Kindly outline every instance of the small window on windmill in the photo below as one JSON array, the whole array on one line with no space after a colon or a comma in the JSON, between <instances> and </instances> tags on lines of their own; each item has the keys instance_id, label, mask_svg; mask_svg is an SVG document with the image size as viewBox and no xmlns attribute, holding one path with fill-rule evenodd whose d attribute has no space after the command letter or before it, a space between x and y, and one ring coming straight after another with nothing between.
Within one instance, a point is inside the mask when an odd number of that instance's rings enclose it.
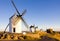
<instances>
[{"instance_id":1,"label":"small window on windmill","mask_svg":"<svg viewBox=\"0 0 60 41\"><path fill-rule=\"evenodd\" d=\"M13 28L13 32L15 32L15 28Z\"/></svg>"}]
</instances>

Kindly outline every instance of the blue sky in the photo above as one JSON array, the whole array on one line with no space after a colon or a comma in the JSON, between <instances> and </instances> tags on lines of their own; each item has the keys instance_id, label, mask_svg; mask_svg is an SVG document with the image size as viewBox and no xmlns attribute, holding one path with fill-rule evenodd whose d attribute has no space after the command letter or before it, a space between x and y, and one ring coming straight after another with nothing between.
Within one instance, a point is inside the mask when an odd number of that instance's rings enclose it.
<instances>
[{"instance_id":1,"label":"blue sky","mask_svg":"<svg viewBox=\"0 0 60 41\"><path fill-rule=\"evenodd\" d=\"M30 25L34 25L34 24L40 28L38 29L44 29L44 30L48 28L53 28L55 30L59 30L60 28L60 0L13 0L20 13L22 13L24 9L27 9L27 11L25 15L23 17L29 26ZM10 0L0 0L0 30L2 30L3 31L8 23L9 23L9 17L10 17L16 12L15 9L12 4Z\"/></svg>"}]
</instances>

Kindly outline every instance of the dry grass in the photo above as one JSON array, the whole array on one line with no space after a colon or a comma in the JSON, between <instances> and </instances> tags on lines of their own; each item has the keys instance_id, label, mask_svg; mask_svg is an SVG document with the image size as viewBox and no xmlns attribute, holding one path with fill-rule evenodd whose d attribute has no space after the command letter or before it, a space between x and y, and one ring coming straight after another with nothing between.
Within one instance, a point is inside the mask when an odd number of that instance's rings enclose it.
<instances>
[{"instance_id":1,"label":"dry grass","mask_svg":"<svg viewBox=\"0 0 60 41\"><path fill-rule=\"evenodd\" d=\"M33 40L42 39L43 36L45 36L55 39L60 40L60 34L58 33L49 34L49 33L42 31L37 31L39 32L32 33L28 33L25 35L24 36L21 32L20 34L16 33L7 33L7 34L6 38L5 35L2 36L0 40L4 39L5 40ZM1 31L0 34L3 34Z\"/></svg>"}]
</instances>

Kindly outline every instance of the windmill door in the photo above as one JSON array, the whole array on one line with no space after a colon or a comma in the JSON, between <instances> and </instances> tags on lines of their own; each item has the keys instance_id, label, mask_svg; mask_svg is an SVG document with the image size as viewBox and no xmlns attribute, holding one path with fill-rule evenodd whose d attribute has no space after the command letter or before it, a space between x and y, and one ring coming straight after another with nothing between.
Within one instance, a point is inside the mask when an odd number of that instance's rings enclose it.
<instances>
[{"instance_id":1,"label":"windmill door","mask_svg":"<svg viewBox=\"0 0 60 41\"><path fill-rule=\"evenodd\" d=\"M16 30L14 27L13 30L14 34Z\"/></svg>"}]
</instances>

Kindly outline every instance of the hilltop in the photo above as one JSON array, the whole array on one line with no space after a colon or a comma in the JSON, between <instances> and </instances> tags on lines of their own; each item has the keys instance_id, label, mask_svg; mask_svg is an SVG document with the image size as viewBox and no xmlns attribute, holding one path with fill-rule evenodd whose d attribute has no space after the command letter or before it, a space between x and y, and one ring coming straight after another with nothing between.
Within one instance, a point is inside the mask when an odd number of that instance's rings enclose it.
<instances>
[{"instance_id":1,"label":"hilltop","mask_svg":"<svg viewBox=\"0 0 60 41\"><path fill-rule=\"evenodd\" d=\"M45 41L49 40L52 41L50 40L54 41L57 40L55 41L60 41L60 34L58 32L50 31L52 32L44 31L37 31L33 33L31 32L26 32L26 34L20 33L13 33L5 32L7 33L0 32L0 40L41 40L41 41L45 40Z\"/></svg>"}]
</instances>

